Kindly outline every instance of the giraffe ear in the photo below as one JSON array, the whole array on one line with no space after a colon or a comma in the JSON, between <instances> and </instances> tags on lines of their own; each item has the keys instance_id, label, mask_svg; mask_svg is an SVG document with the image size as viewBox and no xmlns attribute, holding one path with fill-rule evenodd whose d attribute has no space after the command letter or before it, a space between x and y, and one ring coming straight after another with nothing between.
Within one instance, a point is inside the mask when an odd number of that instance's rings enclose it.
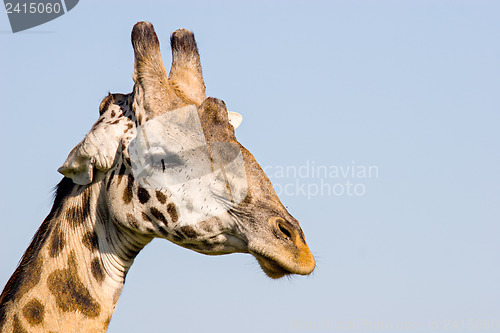
<instances>
[{"instance_id":1,"label":"giraffe ear","mask_svg":"<svg viewBox=\"0 0 500 333\"><path fill-rule=\"evenodd\" d=\"M120 109L117 105L112 105L107 110L99 119L81 142L77 146L72 149L63 165L57 171L67 177L72 179L74 183L81 185L85 185L89 184L93 181L95 170L106 172L113 166L119 145L120 145L124 131L130 127L131 121L124 117L118 119L112 122L104 120L109 118L112 112L118 113Z\"/></svg>"},{"instance_id":2,"label":"giraffe ear","mask_svg":"<svg viewBox=\"0 0 500 333\"><path fill-rule=\"evenodd\" d=\"M228 120L230 124L234 127L234 129L238 128L242 122L242 118L241 114L235 112L229 111L228 112Z\"/></svg>"}]
</instances>

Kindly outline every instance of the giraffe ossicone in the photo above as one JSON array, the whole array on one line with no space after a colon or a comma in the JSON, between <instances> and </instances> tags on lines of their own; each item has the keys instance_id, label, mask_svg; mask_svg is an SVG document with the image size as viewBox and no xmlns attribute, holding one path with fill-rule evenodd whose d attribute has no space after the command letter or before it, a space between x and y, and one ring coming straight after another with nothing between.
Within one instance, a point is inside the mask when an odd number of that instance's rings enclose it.
<instances>
[{"instance_id":1,"label":"giraffe ossicone","mask_svg":"<svg viewBox=\"0 0 500 333\"><path fill-rule=\"evenodd\" d=\"M184 28L176 31L171 35L172 65L168 76L161 57L158 39L152 25L147 22L139 22L133 27L131 39L134 51L133 91L129 94L108 94L99 105L99 118L81 142L77 144L59 170L64 176L58 186L51 211L40 227L0 296L0 332L104 332L107 328L125 281L125 277L139 251L154 238L164 238L186 248L208 255L248 253L254 256L265 273L273 279L292 274L308 275L315 269L315 261L298 221L285 209L264 172L251 153L237 141L234 130L241 124L241 115L228 111L222 100L206 96L199 54L193 34Z\"/></svg>"}]
</instances>

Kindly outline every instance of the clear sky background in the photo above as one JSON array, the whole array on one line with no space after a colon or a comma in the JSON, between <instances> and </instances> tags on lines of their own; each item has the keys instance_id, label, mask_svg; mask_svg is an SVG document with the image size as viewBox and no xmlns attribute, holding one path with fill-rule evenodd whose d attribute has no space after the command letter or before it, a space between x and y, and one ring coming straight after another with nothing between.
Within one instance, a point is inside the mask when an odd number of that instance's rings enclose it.
<instances>
[{"instance_id":1,"label":"clear sky background","mask_svg":"<svg viewBox=\"0 0 500 333\"><path fill-rule=\"evenodd\" d=\"M182 26L196 33L208 95L223 99L229 108L245 117L236 136L267 169L285 205L300 222L319 265L312 276L273 281L267 278L250 255L207 257L162 240L155 240L140 253L130 273L110 326L109 332L456 332L500 332L500 107L500 3L493 1L272 1L242 2L192 1L81 1L72 11L53 21L25 32L12 34L5 12L0 13L0 91L2 128L0 136L0 283L3 287L50 208L52 187L62 178L57 169L98 118L98 105L108 91L127 93L132 90L133 53L129 36L135 22L145 20L154 23L166 66L170 63L169 34ZM358 171L372 166L372 174L341 174L353 167Z\"/></svg>"}]
</instances>

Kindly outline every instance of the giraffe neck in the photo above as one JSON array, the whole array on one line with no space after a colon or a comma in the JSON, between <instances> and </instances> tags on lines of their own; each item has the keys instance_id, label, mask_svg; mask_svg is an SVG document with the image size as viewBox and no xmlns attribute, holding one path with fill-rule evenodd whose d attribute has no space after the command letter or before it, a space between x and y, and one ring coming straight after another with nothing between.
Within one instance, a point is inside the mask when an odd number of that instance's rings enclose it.
<instances>
[{"instance_id":1,"label":"giraffe neck","mask_svg":"<svg viewBox=\"0 0 500 333\"><path fill-rule=\"evenodd\" d=\"M85 186L74 185L70 179L64 178L59 185L52 210L37 232L19 265L0 296L0 332L58 331L77 332L105 332L124 283L126 274L138 252L152 239L140 236L114 223L101 198L101 181Z\"/></svg>"}]
</instances>

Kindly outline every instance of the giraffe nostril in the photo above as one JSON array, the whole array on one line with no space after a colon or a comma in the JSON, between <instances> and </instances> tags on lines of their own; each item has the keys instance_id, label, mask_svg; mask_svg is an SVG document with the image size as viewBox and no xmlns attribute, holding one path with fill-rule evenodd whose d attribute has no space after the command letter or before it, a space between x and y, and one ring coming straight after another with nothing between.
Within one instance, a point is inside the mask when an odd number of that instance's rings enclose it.
<instances>
[{"instance_id":1,"label":"giraffe nostril","mask_svg":"<svg viewBox=\"0 0 500 333\"><path fill-rule=\"evenodd\" d=\"M278 227L278 228L280 231L286 238L291 240L292 238L292 234L290 230L281 222L281 221L277 223Z\"/></svg>"}]
</instances>

